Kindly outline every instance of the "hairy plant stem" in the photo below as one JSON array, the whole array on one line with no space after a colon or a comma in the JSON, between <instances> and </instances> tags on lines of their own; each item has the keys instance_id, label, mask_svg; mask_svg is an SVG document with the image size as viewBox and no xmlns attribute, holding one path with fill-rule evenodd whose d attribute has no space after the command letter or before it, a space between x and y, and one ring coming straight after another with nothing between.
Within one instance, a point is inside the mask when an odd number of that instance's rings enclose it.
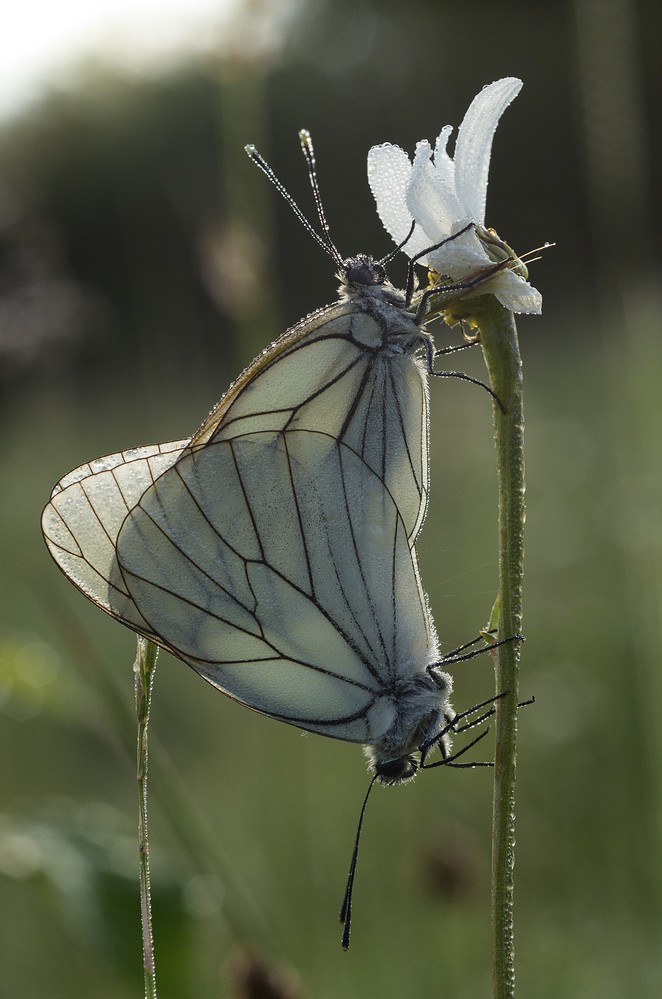
<instances>
[{"instance_id":1,"label":"hairy plant stem","mask_svg":"<svg viewBox=\"0 0 662 999\"><path fill-rule=\"evenodd\" d=\"M152 923L147 810L148 754L148 727L152 688L158 650L156 645L144 638L138 636L136 657L134 665L136 711L138 727L137 734L137 776L139 800L139 819L138 823L140 895L144 977L146 999L157 999L153 932Z\"/></svg>"},{"instance_id":2,"label":"hairy plant stem","mask_svg":"<svg viewBox=\"0 0 662 999\"><path fill-rule=\"evenodd\" d=\"M499 637L506 638L520 634L522 617L523 537L524 520L523 387L521 359L513 314L486 295L479 319L482 346L491 386L505 409L505 414L494 404L494 426L498 488L499 581L498 605ZM492 921L493 999L515 999L513 899L514 895L516 747L520 641L512 641L503 645L494 653L496 692L510 691L510 695L496 702L496 741L494 781L492 847Z\"/></svg>"}]
</instances>

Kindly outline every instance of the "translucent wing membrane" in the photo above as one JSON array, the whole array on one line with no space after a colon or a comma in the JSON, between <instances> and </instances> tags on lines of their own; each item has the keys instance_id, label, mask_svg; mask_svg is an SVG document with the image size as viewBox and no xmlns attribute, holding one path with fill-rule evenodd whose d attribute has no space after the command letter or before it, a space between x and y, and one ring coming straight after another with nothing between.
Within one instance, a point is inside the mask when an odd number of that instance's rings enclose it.
<instances>
[{"instance_id":1,"label":"translucent wing membrane","mask_svg":"<svg viewBox=\"0 0 662 999\"><path fill-rule=\"evenodd\" d=\"M189 450L147 490L125 520L117 538L117 554L109 578L110 612L135 629L152 635L222 691L261 712L312 731L353 742L376 742L393 725L398 686L437 658L436 641L402 519L385 484L352 449L325 433L299 431L257 431Z\"/></svg>"},{"instance_id":2,"label":"translucent wing membrane","mask_svg":"<svg viewBox=\"0 0 662 999\"><path fill-rule=\"evenodd\" d=\"M384 482L401 514L409 540L413 543L426 515L428 492L428 388L423 362L415 355L425 336L415 325L401 302L367 300L360 309L355 298L315 312L282 336L254 361L230 388L192 440L192 445L228 439L247 432L301 429L326 432L350 446Z\"/></svg>"},{"instance_id":3,"label":"translucent wing membrane","mask_svg":"<svg viewBox=\"0 0 662 999\"><path fill-rule=\"evenodd\" d=\"M110 576L114 560L117 537L125 518L149 486L180 457L188 440L136 448L103 457L82 465L69 473L56 485L42 516L42 529L49 551L62 570L86 596L109 613L115 614L120 601L129 597L124 590L113 592Z\"/></svg>"}]
</instances>

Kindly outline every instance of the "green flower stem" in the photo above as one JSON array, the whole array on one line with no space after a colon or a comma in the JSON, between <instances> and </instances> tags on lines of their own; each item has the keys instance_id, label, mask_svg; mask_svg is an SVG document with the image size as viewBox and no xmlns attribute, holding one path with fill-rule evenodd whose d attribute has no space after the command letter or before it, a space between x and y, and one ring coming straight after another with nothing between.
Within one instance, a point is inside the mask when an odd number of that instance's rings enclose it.
<instances>
[{"instance_id":1,"label":"green flower stem","mask_svg":"<svg viewBox=\"0 0 662 999\"><path fill-rule=\"evenodd\" d=\"M136 710L138 727L137 738L137 775L139 799L139 871L145 995L146 999L157 999L156 978L152 923L147 810L148 748L148 727L152 688L158 650L156 645L140 636L137 640L137 651L134 665Z\"/></svg>"},{"instance_id":2,"label":"green flower stem","mask_svg":"<svg viewBox=\"0 0 662 999\"><path fill-rule=\"evenodd\" d=\"M514 315L487 296L479 320L482 346L491 386L504 406L505 414L494 405L495 439L498 485L499 573L499 637L506 638L520 633L522 618L523 532L525 518L523 437L522 370ZM493 999L514 999L515 987L513 908L515 844L515 794L517 707L519 686L519 661L521 642L513 641L503 645L494 653L496 692L509 691L510 695L496 703L496 743L494 777L492 884Z\"/></svg>"}]
</instances>

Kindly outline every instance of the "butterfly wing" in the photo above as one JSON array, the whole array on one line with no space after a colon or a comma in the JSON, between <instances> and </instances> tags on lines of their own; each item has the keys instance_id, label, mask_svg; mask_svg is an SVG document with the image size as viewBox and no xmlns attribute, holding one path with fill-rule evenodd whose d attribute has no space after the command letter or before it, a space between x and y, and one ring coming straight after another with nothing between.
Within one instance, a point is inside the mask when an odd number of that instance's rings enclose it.
<instances>
[{"instance_id":1,"label":"butterfly wing","mask_svg":"<svg viewBox=\"0 0 662 999\"><path fill-rule=\"evenodd\" d=\"M374 742L393 725L398 684L437 658L436 640L402 518L388 489L357 453L330 435L309 431L254 431L188 451L144 493L124 521L117 538L115 563L110 572L111 612L138 631L145 630L224 693L261 712L311 731L353 742Z\"/></svg>"},{"instance_id":2,"label":"butterfly wing","mask_svg":"<svg viewBox=\"0 0 662 999\"><path fill-rule=\"evenodd\" d=\"M412 545L426 514L428 488L428 388L423 366L416 355L422 336L400 305L382 304L381 312L373 314L358 306L356 300L349 298L308 316L263 351L233 384L192 439L134 449L99 458L70 472L57 484L42 516L42 527L49 550L64 573L93 601L108 611L108 573L119 526L142 492L189 447L194 448L254 431L296 429L326 432L353 448L384 482L401 513L409 540Z\"/></svg>"},{"instance_id":3,"label":"butterfly wing","mask_svg":"<svg viewBox=\"0 0 662 999\"><path fill-rule=\"evenodd\" d=\"M427 379L422 361L416 355L424 337L402 305L380 300L378 310L373 300L356 296L311 314L269 346L231 386L191 441L194 446L254 431L302 429L325 432L351 447L384 482L400 510L411 544L421 528L428 504L428 435L429 407Z\"/></svg>"},{"instance_id":4,"label":"butterfly wing","mask_svg":"<svg viewBox=\"0 0 662 999\"><path fill-rule=\"evenodd\" d=\"M175 442L139 447L96 459L69 472L55 487L42 515L42 531L51 554L61 569L87 597L107 612L116 616L121 600L129 597L125 591L115 592L110 580L111 570L115 557L115 544L124 519L148 487L181 456L188 440Z\"/></svg>"}]
</instances>

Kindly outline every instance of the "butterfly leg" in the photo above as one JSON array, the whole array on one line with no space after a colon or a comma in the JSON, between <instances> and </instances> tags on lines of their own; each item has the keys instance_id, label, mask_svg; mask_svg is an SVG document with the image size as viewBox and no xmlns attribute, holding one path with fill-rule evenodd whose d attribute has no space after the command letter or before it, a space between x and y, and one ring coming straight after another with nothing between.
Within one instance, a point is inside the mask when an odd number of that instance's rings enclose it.
<instances>
[{"instance_id":1,"label":"butterfly leg","mask_svg":"<svg viewBox=\"0 0 662 999\"><path fill-rule=\"evenodd\" d=\"M458 751L450 755L444 755L442 759L433 763L427 763L422 759L419 765L420 769L430 769L442 766L448 766L458 768L466 768L493 767L493 762L482 761L467 763L460 763L454 762L471 749L488 734L490 728L486 728L468 744Z\"/></svg>"},{"instance_id":2,"label":"butterfly leg","mask_svg":"<svg viewBox=\"0 0 662 999\"><path fill-rule=\"evenodd\" d=\"M497 640L472 651L465 653L464 650L469 649L484 637L481 635L471 641L460 646L450 652L438 663L431 664L427 667L428 671L473 658L486 652L490 652L501 645L514 641L525 641L524 636L520 634L516 634L506 638Z\"/></svg>"},{"instance_id":3,"label":"butterfly leg","mask_svg":"<svg viewBox=\"0 0 662 999\"><path fill-rule=\"evenodd\" d=\"M427 372L430 376L456 378L469 382L483 388L494 400L503 414L505 415L506 409L497 395L487 384L463 372L451 370L439 371L434 370L434 350L431 342L426 339L425 344Z\"/></svg>"}]
</instances>

